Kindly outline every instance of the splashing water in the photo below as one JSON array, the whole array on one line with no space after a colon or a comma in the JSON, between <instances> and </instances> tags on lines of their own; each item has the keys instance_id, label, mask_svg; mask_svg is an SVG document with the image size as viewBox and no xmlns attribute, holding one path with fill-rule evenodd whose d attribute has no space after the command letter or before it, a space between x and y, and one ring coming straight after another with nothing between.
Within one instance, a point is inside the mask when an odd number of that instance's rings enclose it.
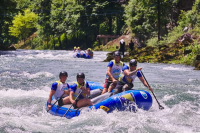
<instances>
[{"instance_id":1,"label":"splashing water","mask_svg":"<svg viewBox=\"0 0 200 133\"><path fill-rule=\"evenodd\" d=\"M54 116L46 112L45 106L50 90L51 84L58 79L59 72L63 70L67 71L69 75L67 82L74 82L76 79L76 73L80 72L84 72L86 76L86 80L104 83L107 66L108 62L102 62L106 57L107 52L98 52L94 51L94 59L73 58L73 53L70 51L58 51L20 50L15 51L5 52L1 51L0 62L0 126L0 132L16 133L57 132L73 132L77 133L82 132L87 132L91 133L98 132L104 132L111 133L115 132L126 133L142 133L146 132L153 133L177 133L200 132L200 108L200 92L200 71L194 71L192 67L182 65L168 64L160 64L138 63L138 66L143 68L143 72L150 85L151 85L158 100L165 109L160 111L158 105L154 98L152 107L149 111L145 111L139 108L136 113L127 111L119 112L117 110L108 114L102 110L98 110L84 111L77 117L69 119ZM147 90L137 78L134 84L134 89L142 89Z\"/></svg>"}]
</instances>

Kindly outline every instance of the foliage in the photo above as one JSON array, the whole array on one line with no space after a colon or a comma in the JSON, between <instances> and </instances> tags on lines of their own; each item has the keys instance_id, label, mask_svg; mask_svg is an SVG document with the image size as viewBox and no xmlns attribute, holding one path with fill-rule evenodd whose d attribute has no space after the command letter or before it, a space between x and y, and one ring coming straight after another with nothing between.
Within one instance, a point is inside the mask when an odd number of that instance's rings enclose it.
<instances>
[{"instance_id":1,"label":"foliage","mask_svg":"<svg viewBox=\"0 0 200 133\"><path fill-rule=\"evenodd\" d=\"M17 38L9 35L9 26L13 25L12 24L13 17L18 11L19 10L15 9L17 5L18 4L14 1L16 0L1 0L0 9L0 44L7 45L11 45L11 44L16 42L17 40Z\"/></svg>"},{"instance_id":2,"label":"foliage","mask_svg":"<svg viewBox=\"0 0 200 133\"><path fill-rule=\"evenodd\" d=\"M200 32L200 27L199 29L200 21L200 14L199 10L200 10L199 6L200 4L200 0L197 0L192 8L192 10L186 11L188 12L182 11L179 17L178 26L174 27L174 29L170 31L167 35L163 36L161 42L160 40L159 45L171 45L171 44L176 42L184 33L184 28L187 28L188 30L188 32L190 32L195 35L198 35ZM151 40L148 40L148 45L152 45Z\"/></svg>"},{"instance_id":3,"label":"foliage","mask_svg":"<svg viewBox=\"0 0 200 133\"><path fill-rule=\"evenodd\" d=\"M144 39L141 40L145 41L150 38L155 37L159 29L158 24L158 5L160 9L160 26L161 30L164 34L168 32L168 31L165 27L170 24L173 23L171 19L171 14L172 16L173 12L171 12L172 6L173 8L174 3L171 2L171 0L160 0L160 4L157 3L157 0L150 0L152 1L146 0L139 1L137 0L130 0L128 4L125 9L125 16L126 20L125 21L129 28L130 27L132 31L132 32L137 34Z\"/></svg>"},{"instance_id":4,"label":"foliage","mask_svg":"<svg viewBox=\"0 0 200 133\"><path fill-rule=\"evenodd\" d=\"M149 46L156 47L158 43L158 38L156 37L152 38L151 38L147 40L147 46Z\"/></svg>"},{"instance_id":5,"label":"foliage","mask_svg":"<svg viewBox=\"0 0 200 133\"><path fill-rule=\"evenodd\" d=\"M14 25L9 27L9 31L12 36L18 37L22 40L26 40L24 39L31 35L29 34L33 32L31 31L36 27L37 15L29 10L28 9L24 11L24 15L20 13L14 17L13 21L12 22L13 24Z\"/></svg>"}]
</instances>

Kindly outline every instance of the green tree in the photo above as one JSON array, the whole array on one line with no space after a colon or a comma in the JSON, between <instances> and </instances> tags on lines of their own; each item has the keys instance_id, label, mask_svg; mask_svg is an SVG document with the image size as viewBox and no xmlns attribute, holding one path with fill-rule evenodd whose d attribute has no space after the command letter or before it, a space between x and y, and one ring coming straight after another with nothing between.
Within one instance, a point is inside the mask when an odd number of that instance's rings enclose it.
<instances>
[{"instance_id":1,"label":"green tree","mask_svg":"<svg viewBox=\"0 0 200 133\"><path fill-rule=\"evenodd\" d=\"M52 0L33 0L35 1L31 1L31 5L29 5L29 8L38 15L37 28L37 39L40 43L36 42L37 46L41 45L45 45L42 43L46 42L47 44L46 46L48 47L48 43L49 43L51 39L51 36L55 35L54 34L53 29L50 24L51 12L51 8ZM41 41L38 40L43 40Z\"/></svg>"},{"instance_id":2,"label":"green tree","mask_svg":"<svg viewBox=\"0 0 200 133\"><path fill-rule=\"evenodd\" d=\"M14 41L15 43L16 38L9 35L9 26L13 25L12 24L13 17L18 11L18 9L16 9L17 3L16 4L15 0L1 0L0 9L0 44L7 45L9 45L13 43Z\"/></svg>"},{"instance_id":3,"label":"green tree","mask_svg":"<svg viewBox=\"0 0 200 133\"><path fill-rule=\"evenodd\" d=\"M127 25L131 28L132 32L139 36L140 37L140 41L145 41L150 38L152 37L156 37L158 32L160 32L163 34L158 34L162 36L163 36L168 33L168 27L170 26L171 30L173 25L171 25L172 21L172 14L174 13L172 10L173 6L175 6L176 2L177 1L171 2L171 0L144 0L140 1L136 0L130 0L127 6L125 6L125 16L126 20L125 21Z\"/></svg>"},{"instance_id":4,"label":"green tree","mask_svg":"<svg viewBox=\"0 0 200 133\"><path fill-rule=\"evenodd\" d=\"M37 15L29 10L28 9L24 11L24 15L20 13L14 17L13 22L12 20L13 25L9 27L9 31L11 35L19 38L20 38L22 41L23 39L25 44L25 39L29 36L32 31L36 26L37 19Z\"/></svg>"},{"instance_id":5,"label":"green tree","mask_svg":"<svg viewBox=\"0 0 200 133\"><path fill-rule=\"evenodd\" d=\"M80 13L82 9L82 6L77 5L74 0L56 0L52 2L51 10L51 14L50 23L51 27L52 27L55 34L59 39L58 39L59 41L60 49L62 49L61 36L64 32L65 35L69 35L73 36L74 35L76 31L76 27L78 27L78 25L77 21L80 16ZM67 37L64 38L67 39ZM67 47L66 45L65 47Z\"/></svg>"}]
</instances>

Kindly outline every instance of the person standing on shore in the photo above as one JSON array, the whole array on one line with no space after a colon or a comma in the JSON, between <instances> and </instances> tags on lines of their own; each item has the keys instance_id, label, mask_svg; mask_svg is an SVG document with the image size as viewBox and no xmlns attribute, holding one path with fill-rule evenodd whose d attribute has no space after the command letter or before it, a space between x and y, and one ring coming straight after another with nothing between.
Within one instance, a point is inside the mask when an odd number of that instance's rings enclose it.
<instances>
[{"instance_id":1,"label":"person standing on shore","mask_svg":"<svg viewBox=\"0 0 200 133\"><path fill-rule=\"evenodd\" d=\"M134 44L132 40L132 38L129 43L129 47L132 52L134 48Z\"/></svg>"},{"instance_id":2,"label":"person standing on shore","mask_svg":"<svg viewBox=\"0 0 200 133\"><path fill-rule=\"evenodd\" d=\"M125 43L124 39L121 39L120 42L120 47L119 52L121 52L124 58L125 45Z\"/></svg>"}]
</instances>

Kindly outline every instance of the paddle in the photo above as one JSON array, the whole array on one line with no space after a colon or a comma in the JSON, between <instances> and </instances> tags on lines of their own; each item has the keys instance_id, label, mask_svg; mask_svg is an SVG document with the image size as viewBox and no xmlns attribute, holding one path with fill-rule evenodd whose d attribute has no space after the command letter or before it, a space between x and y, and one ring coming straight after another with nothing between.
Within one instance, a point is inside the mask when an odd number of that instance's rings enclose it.
<instances>
[{"instance_id":1,"label":"paddle","mask_svg":"<svg viewBox=\"0 0 200 133\"><path fill-rule=\"evenodd\" d=\"M60 96L62 97L57 98L59 99L57 100L56 101L51 107L51 108L47 110L47 113L50 109L51 110L51 109L60 99L61 98L62 98L65 93L64 93ZM47 103L50 104L52 103Z\"/></svg>"},{"instance_id":2,"label":"paddle","mask_svg":"<svg viewBox=\"0 0 200 133\"><path fill-rule=\"evenodd\" d=\"M161 110L165 108L164 107L160 105L160 104L157 99L153 91L151 91L159 106L159 110L160 108ZM141 72L141 73L148 85L150 88L150 86L147 81L142 71Z\"/></svg>"},{"instance_id":3,"label":"paddle","mask_svg":"<svg viewBox=\"0 0 200 133\"><path fill-rule=\"evenodd\" d=\"M68 112L73 105L73 103L63 116L64 118ZM82 90L81 90L75 99L75 102L79 96L82 92Z\"/></svg>"}]
</instances>

